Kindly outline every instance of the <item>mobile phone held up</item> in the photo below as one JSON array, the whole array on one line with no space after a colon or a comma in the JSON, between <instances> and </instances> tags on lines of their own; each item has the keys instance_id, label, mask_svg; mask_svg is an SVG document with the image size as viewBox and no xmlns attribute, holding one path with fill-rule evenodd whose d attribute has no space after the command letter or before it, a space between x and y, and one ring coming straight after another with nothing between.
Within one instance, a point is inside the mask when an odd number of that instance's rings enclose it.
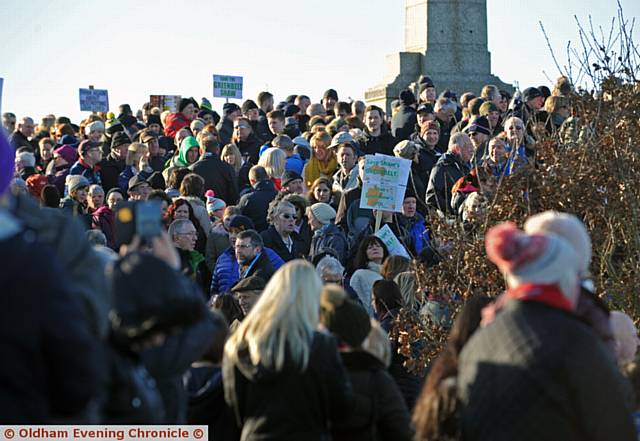
<instances>
[{"instance_id":1,"label":"mobile phone held up","mask_svg":"<svg viewBox=\"0 0 640 441\"><path fill-rule=\"evenodd\" d=\"M135 236L139 236L144 244L153 238L161 234L163 229L161 215L161 206L159 201L124 201L116 204L115 219L115 228L116 242L118 246L131 243Z\"/></svg>"}]
</instances>

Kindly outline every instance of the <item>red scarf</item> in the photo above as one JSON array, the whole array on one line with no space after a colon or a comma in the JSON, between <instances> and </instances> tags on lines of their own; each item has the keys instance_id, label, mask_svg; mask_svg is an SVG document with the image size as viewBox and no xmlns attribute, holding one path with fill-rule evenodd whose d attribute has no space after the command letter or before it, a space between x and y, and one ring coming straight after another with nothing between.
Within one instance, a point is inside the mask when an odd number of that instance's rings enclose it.
<instances>
[{"instance_id":1,"label":"red scarf","mask_svg":"<svg viewBox=\"0 0 640 441\"><path fill-rule=\"evenodd\" d=\"M100 170L100 166L97 164L92 167L87 164L81 157L78 162L84 167L95 172L99 172Z\"/></svg>"},{"instance_id":2,"label":"red scarf","mask_svg":"<svg viewBox=\"0 0 640 441\"><path fill-rule=\"evenodd\" d=\"M529 284L524 284L514 288L509 289L506 293L508 297L523 301L534 301L542 303L557 309L559 309L571 312L573 308L570 302L560 290L557 285Z\"/></svg>"}]
</instances>

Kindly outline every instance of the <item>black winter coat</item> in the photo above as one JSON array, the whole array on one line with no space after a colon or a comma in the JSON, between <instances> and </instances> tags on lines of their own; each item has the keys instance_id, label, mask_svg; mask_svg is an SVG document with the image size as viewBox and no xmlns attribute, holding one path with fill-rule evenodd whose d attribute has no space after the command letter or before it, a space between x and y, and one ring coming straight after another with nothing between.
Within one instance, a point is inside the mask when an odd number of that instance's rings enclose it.
<instances>
[{"instance_id":1,"label":"black winter coat","mask_svg":"<svg viewBox=\"0 0 640 441\"><path fill-rule=\"evenodd\" d=\"M381 129L381 135L374 137L367 133L367 138L363 145L363 150L365 154L374 154L378 153L393 156L393 149L397 142L393 135L389 132L384 124Z\"/></svg>"},{"instance_id":2,"label":"black winter coat","mask_svg":"<svg viewBox=\"0 0 640 441\"><path fill-rule=\"evenodd\" d=\"M428 183L426 194L426 202L429 207L433 209L438 209L446 214L453 211L450 205L452 197L451 191L456 181L470 172L468 165L462 163L459 157L453 153L449 152L442 155L431 172Z\"/></svg>"},{"instance_id":3,"label":"black winter coat","mask_svg":"<svg viewBox=\"0 0 640 441\"><path fill-rule=\"evenodd\" d=\"M301 372L287 359L281 373L265 367L252 365L246 350L239 352L240 363L234 365L225 357L223 364L223 375L226 401L231 407L238 423L242 428L241 440L245 441L264 440L303 440L307 441L330 440L329 424L345 417L349 413L352 396L351 386L337 351L336 342L332 336L314 331L310 345L309 361L306 370Z\"/></svg>"},{"instance_id":4,"label":"black winter coat","mask_svg":"<svg viewBox=\"0 0 640 441\"><path fill-rule=\"evenodd\" d=\"M339 261L344 265L346 264L346 260L349 249L348 242L345 234L340 227L334 224L330 224L326 228L322 230L321 234L314 234L312 238L311 246L309 256L312 260L317 255L322 254L327 248L335 251Z\"/></svg>"},{"instance_id":5,"label":"black winter coat","mask_svg":"<svg viewBox=\"0 0 640 441\"><path fill-rule=\"evenodd\" d=\"M237 181L234 169L228 164L222 161L217 154L207 153L203 158L193 164L189 167L193 172L201 176L205 181L205 190L210 189L214 191L216 197L224 200L227 206L236 204L238 197Z\"/></svg>"},{"instance_id":6,"label":"black winter coat","mask_svg":"<svg viewBox=\"0 0 640 441\"><path fill-rule=\"evenodd\" d=\"M391 134L396 139L396 143L408 139L412 133L417 122L416 111L412 106L401 105L396 114L392 117L391 124Z\"/></svg>"},{"instance_id":7,"label":"black winter coat","mask_svg":"<svg viewBox=\"0 0 640 441\"><path fill-rule=\"evenodd\" d=\"M125 161L115 158L111 152L107 157L100 162L100 173L102 181L102 184L105 194L112 188L118 187L118 181L120 173L122 173L125 167Z\"/></svg>"},{"instance_id":8,"label":"black winter coat","mask_svg":"<svg viewBox=\"0 0 640 441\"><path fill-rule=\"evenodd\" d=\"M242 196L237 206L241 209L241 214L250 218L253 222L256 230L259 232L266 230L268 225L266 218L269 205L278 193L271 179L257 183L252 191Z\"/></svg>"},{"instance_id":9,"label":"black winter coat","mask_svg":"<svg viewBox=\"0 0 640 441\"><path fill-rule=\"evenodd\" d=\"M275 271L274 267L266 251L262 251L257 259L253 265L249 268L244 268L240 267L241 274L239 279L244 279L252 276L256 276L262 278L266 282L268 282Z\"/></svg>"},{"instance_id":10,"label":"black winter coat","mask_svg":"<svg viewBox=\"0 0 640 441\"><path fill-rule=\"evenodd\" d=\"M254 133L251 133L248 138L244 141L239 140L236 144L242 156L248 156L251 164L255 165L258 163L260 147L264 144Z\"/></svg>"},{"instance_id":11,"label":"black winter coat","mask_svg":"<svg viewBox=\"0 0 640 441\"><path fill-rule=\"evenodd\" d=\"M492 323L476 332L462 350L459 360L458 391L462 406L460 417L463 439L471 441L478 440L583 440L587 441L636 440L631 408L626 405L624 381L613 360L596 334L573 315L538 302L510 300L498 314Z\"/></svg>"},{"instance_id":12,"label":"black winter coat","mask_svg":"<svg viewBox=\"0 0 640 441\"><path fill-rule=\"evenodd\" d=\"M354 399L349 418L332 426L332 437L334 441L385 440L393 441L412 440L412 434L410 416L404 401L393 379L386 370L384 365L372 355L361 350L356 350L348 352L340 352L341 357L353 387Z\"/></svg>"},{"instance_id":13,"label":"black winter coat","mask_svg":"<svg viewBox=\"0 0 640 441\"><path fill-rule=\"evenodd\" d=\"M2 294L0 298L0 335L2 359L0 366L0 424L53 424L56 417L76 418L97 394L105 377L102 346L90 332L88 317L83 314L81 299L69 287L67 273L45 245L35 242L35 233L30 231L27 235L8 233L0 241L0 255L4 256L0 280ZM2 229L6 229L9 223L0 210Z\"/></svg>"},{"instance_id":14,"label":"black winter coat","mask_svg":"<svg viewBox=\"0 0 640 441\"><path fill-rule=\"evenodd\" d=\"M404 362L408 359L398 352L397 343L392 342L392 360L389 369L389 373L395 381L401 394L410 412L412 410L423 386L424 378L409 372L404 366ZM401 310L398 308L389 312L382 318L380 323L382 328L389 334L393 327L395 318Z\"/></svg>"},{"instance_id":15,"label":"black winter coat","mask_svg":"<svg viewBox=\"0 0 640 441\"><path fill-rule=\"evenodd\" d=\"M292 232L290 236L293 243L291 253L283 241L280 235L272 224L264 231L261 234L265 247L271 248L274 251L286 262L295 259L303 257L304 243L297 233Z\"/></svg>"}]
</instances>

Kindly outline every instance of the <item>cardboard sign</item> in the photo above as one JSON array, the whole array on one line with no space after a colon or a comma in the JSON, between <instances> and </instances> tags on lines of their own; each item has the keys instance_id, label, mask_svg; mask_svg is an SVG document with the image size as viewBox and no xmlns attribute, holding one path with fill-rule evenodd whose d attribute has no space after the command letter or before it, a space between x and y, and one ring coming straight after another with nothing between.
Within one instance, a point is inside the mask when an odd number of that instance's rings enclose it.
<instances>
[{"instance_id":1,"label":"cardboard sign","mask_svg":"<svg viewBox=\"0 0 640 441\"><path fill-rule=\"evenodd\" d=\"M390 255L398 255L411 259L410 255L402 244L392 231L388 224L378 230L375 234L386 246L388 250Z\"/></svg>"},{"instance_id":2,"label":"cardboard sign","mask_svg":"<svg viewBox=\"0 0 640 441\"><path fill-rule=\"evenodd\" d=\"M235 76L218 75L214 74L213 77L213 97L232 99L242 99L243 77Z\"/></svg>"},{"instance_id":3,"label":"cardboard sign","mask_svg":"<svg viewBox=\"0 0 640 441\"><path fill-rule=\"evenodd\" d=\"M181 99L181 95L150 95L150 102L151 108L157 107L162 111L178 112L179 103Z\"/></svg>"},{"instance_id":4,"label":"cardboard sign","mask_svg":"<svg viewBox=\"0 0 640 441\"><path fill-rule=\"evenodd\" d=\"M109 108L108 97L108 90L92 89L87 89L79 88L80 109L81 111L104 112L108 112Z\"/></svg>"},{"instance_id":5,"label":"cardboard sign","mask_svg":"<svg viewBox=\"0 0 640 441\"><path fill-rule=\"evenodd\" d=\"M411 161L401 158L384 155L367 155L365 159L365 166L360 204L360 208L374 209L384 211L400 212L401 210L410 170L411 165Z\"/></svg>"}]
</instances>

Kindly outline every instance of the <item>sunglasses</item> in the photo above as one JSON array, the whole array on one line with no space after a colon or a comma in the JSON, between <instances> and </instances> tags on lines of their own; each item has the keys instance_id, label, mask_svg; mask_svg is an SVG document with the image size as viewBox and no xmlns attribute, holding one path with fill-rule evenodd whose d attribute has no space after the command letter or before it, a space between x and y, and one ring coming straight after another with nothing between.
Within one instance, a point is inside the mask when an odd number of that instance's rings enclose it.
<instances>
[{"instance_id":1,"label":"sunglasses","mask_svg":"<svg viewBox=\"0 0 640 441\"><path fill-rule=\"evenodd\" d=\"M297 215L285 214L281 214L281 215L284 219L289 220L291 219L296 220L298 218Z\"/></svg>"}]
</instances>

